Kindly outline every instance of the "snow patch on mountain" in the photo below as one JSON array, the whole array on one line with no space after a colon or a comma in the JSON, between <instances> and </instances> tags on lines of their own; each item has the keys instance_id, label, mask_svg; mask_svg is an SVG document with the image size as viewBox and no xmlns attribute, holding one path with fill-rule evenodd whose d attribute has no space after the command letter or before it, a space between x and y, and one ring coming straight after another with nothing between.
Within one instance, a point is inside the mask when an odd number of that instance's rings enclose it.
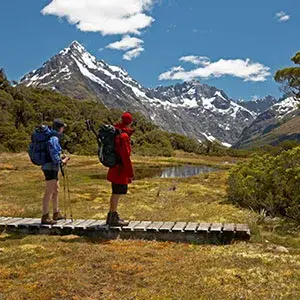
<instances>
[{"instance_id":1,"label":"snow patch on mountain","mask_svg":"<svg viewBox=\"0 0 300 300\"><path fill-rule=\"evenodd\" d=\"M215 96L218 96L226 101L228 100L222 95L223 94L219 91L216 91L215 94Z\"/></svg>"},{"instance_id":2,"label":"snow patch on mountain","mask_svg":"<svg viewBox=\"0 0 300 300\"><path fill-rule=\"evenodd\" d=\"M275 104L270 108L277 112L277 118L281 119L285 117L288 114L298 109L300 102L294 97L289 97L284 100L278 103Z\"/></svg>"},{"instance_id":3,"label":"snow patch on mountain","mask_svg":"<svg viewBox=\"0 0 300 300\"><path fill-rule=\"evenodd\" d=\"M82 74L86 77L95 82L99 84L108 91L111 90L113 90L113 88L107 84L102 80L100 78L96 76L92 73L83 65L75 58L73 58L79 69Z\"/></svg>"}]
</instances>

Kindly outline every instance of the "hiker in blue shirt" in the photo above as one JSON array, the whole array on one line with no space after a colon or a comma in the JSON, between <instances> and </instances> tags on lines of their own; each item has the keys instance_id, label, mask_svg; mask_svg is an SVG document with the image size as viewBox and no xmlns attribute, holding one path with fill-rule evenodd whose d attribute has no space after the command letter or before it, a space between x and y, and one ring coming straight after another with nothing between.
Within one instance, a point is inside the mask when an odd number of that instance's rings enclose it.
<instances>
[{"instance_id":1,"label":"hiker in blue shirt","mask_svg":"<svg viewBox=\"0 0 300 300\"><path fill-rule=\"evenodd\" d=\"M61 164L66 165L70 157L61 157L62 152L62 148L60 144L60 139L64 131L66 124L57 118L53 123L52 130L52 135L47 143L48 152L50 161L43 165L42 168L44 175L45 175L46 185L45 191L43 199L43 214L41 222L43 224L53 225L59 220L64 219L59 209L59 182L58 175ZM53 219L50 218L49 211L49 204L52 199L53 206Z\"/></svg>"}]
</instances>

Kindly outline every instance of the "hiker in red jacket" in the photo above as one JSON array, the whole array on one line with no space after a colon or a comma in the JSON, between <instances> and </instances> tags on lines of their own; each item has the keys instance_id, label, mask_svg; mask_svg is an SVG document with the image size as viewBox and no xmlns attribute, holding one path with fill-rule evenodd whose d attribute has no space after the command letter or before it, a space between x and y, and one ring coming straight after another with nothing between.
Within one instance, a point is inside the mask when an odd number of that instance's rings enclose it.
<instances>
[{"instance_id":1,"label":"hiker in red jacket","mask_svg":"<svg viewBox=\"0 0 300 300\"><path fill-rule=\"evenodd\" d=\"M126 226L129 224L123 220L119 218L117 211L118 203L122 195L126 195L128 190L128 185L132 182L134 175L132 163L130 158L131 150L131 143L130 138L133 133L133 129L130 127L133 121L132 115L128 112L122 113L122 121L116 124L114 128L119 129L123 132L115 137L115 150L117 154L120 158L120 163L113 167L108 170L107 180L112 183L112 194L110 200L110 209L107 218L107 224L111 226Z\"/></svg>"}]
</instances>

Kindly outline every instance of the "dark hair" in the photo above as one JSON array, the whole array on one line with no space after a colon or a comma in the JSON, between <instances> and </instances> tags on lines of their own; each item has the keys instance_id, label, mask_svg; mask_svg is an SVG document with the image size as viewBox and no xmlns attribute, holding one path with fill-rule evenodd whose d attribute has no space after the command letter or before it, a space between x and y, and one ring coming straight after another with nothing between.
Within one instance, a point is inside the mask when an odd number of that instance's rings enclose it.
<instances>
[{"instance_id":1,"label":"dark hair","mask_svg":"<svg viewBox=\"0 0 300 300\"><path fill-rule=\"evenodd\" d=\"M63 121L59 119L55 119L53 122L53 124L52 128L57 131L59 131L60 128L68 126L63 122Z\"/></svg>"}]
</instances>

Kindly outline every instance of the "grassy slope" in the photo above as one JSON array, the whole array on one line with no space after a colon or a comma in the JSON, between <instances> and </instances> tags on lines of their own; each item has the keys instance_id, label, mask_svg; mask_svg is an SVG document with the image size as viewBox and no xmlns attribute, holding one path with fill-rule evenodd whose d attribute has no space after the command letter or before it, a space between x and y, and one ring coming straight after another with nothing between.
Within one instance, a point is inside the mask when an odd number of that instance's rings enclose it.
<instances>
[{"instance_id":1,"label":"grassy slope","mask_svg":"<svg viewBox=\"0 0 300 300\"><path fill-rule=\"evenodd\" d=\"M226 186L227 172L225 168L230 166L231 158L211 158L181 154L174 158L133 158L138 169L142 167L167 166L188 163L218 165L223 167L222 171L175 181L171 179L139 179L131 186L129 195L120 204L120 213L130 219L238 222L250 222L254 233L252 243L238 243L227 246L202 246L182 244L136 241L115 241L105 242L89 240L73 236L67 237L0 235L0 298L15 299L208 299L278 299L300 299L300 238L297 232L288 232L284 227L289 225L278 221L256 225L258 216L246 210L237 208L226 202ZM25 154L5 155L0 156L0 215L39 217L43 187L41 170L29 164ZM105 218L110 189L105 179L106 170L100 166L95 157L73 157L69 169L73 204L76 218ZM271 251L270 244L266 240L289 246L290 254L282 254ZM168 191L175 183L177 187L175 192Z\"/></svg>"},{"instance_id":2,"label":"grassy slope","mask_svg":"<svg viewBox=\"0 0 300 300\"><path fill-rule=\"evenodd\" d=\"M259 132L255 135L251 136L251 138L244 140L240 148L252 148L261 147L270 144L275 145L283 141L288 140L299 140L300 134L300 110L293 112L293 117L288 116L282 120L279 121L275 120L271 120L267 125L269 126L262 127L265 125L262 125L261 131L271 125L274 125L275 128L265 133Z\"/></svg>"}]
</instances>

